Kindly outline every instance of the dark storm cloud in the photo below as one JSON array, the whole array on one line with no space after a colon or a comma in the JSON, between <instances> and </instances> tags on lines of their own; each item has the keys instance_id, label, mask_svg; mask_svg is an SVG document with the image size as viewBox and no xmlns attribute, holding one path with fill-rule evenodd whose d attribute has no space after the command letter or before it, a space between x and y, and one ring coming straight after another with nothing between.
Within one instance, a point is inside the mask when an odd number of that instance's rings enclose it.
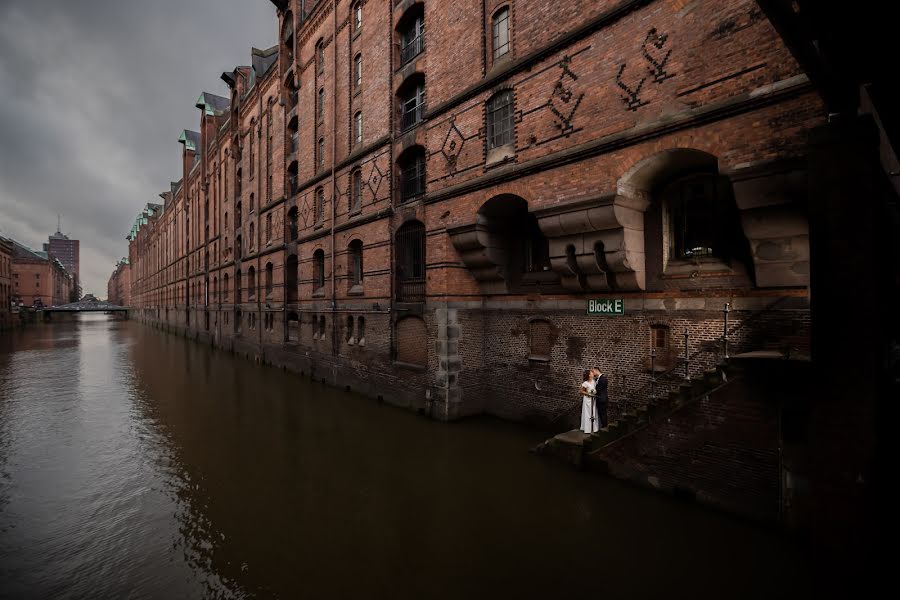
<instances>
[{"instance_id":1,"label":"dark storm cloud","mask_svg":"<svg viewBox=\"0 0 900 600\"><path fill-rule=\"evenodd\" d=\"M117 259L127 254L126 234L139 210L180 177L180 149L177 139L181 129L199 127L199 111L193 105L202 90L228 95L219 75L239 64L249 64L250 46L267 47L276 41L277 25L274 6L268 0L0 0L0 233L38 249L56 227L56 214L62 213L64 233L81 240L81 266L84 289L105 297L107 279Z\"/></svg>"}]
</instances>

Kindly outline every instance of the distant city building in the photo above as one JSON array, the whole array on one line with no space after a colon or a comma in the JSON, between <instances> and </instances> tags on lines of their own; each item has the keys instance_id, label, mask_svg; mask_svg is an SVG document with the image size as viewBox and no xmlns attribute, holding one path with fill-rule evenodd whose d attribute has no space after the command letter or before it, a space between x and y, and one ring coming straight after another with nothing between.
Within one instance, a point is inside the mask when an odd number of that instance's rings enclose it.
<instances>
[{"instance_id":1,"label":"distant city building","mask_svg":"<svg viewBox=\"0 0 900 600\"><path fill-rule=\"evenodd\" d=\"M80 274L80 241L71 239L59 230L49 237L49 242L44 244L44 252L60 261L68 273L72 275L75 284L73 287L71 301L77 301L81 295Z\"/></svg>"},{"instance_id":2,"label":"distant city building","mask_svg":"<svg viewBox=\"0 0 900 600\"><path fill-rule=\"evenodd\" d=\"M13 240L12 267L12 299L18 304L39 308L68 303L72 297L74 286L74 277L68 273L60 260L51 257L47 252L35 251Z\"/></svg>"},{"instance_id":3,"label":"distant city building","mask_svg":"<svg viewBox=\"0 0 900 600\"><path fill-rule=\"evenodd\" d=\"M121 306L130 306L131 300L131 288L130 265L128 258L122 258L116 265L116 267L108 281L107 294L107 301L113 304Z\"/></svg>"},{"instance_id":4,"label":"distant city building","mask_svg":"<svg viewBox=\"0 0 900 600\"><path fill-rule=\"evenodd\" d=\"M11 303L12 291L12 263L13 245L12 241L0 236L0 331L10 328L12 323Z\"/></svg>"}]
</instances>

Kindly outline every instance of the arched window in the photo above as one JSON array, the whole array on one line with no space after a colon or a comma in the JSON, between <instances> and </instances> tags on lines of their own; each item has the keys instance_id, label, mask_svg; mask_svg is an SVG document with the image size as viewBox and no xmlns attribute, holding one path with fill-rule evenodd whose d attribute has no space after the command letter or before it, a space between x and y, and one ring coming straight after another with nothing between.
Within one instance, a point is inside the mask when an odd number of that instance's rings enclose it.
<instances>
[{"instance_id":1,"label":"arched window","mask_svg":"<svg viewBox=\"0 0 900 600\"><path fill-rule=\"evenodd\" d=\"M362 112L360 111L354 115L354 144L358 145L362 143L363 135L363 123Z\"/></svg>"},{"instance_id":2,"label":"arched window","mask_svg":"<svg viewBox=\"0 0 900 600\"><path fill-rule=\"evenodd\" d=\"M248 290L248 298L251 299L255 298L257 284L255 267L251 266L248 270L248 282L247 286Z\"/></svg>"},{"instance_id":3,"label":"arched window","mask_svg":"<svg viewBox=\"0 0 900 600\"><path fill-rule=\"evenodd\" d=\"M296 255L290 255L286 261L285 284L286 297L285 301L288 303L293 303L297 302L298 294L298 259Z\"/></svg>"},{"instance_id":4,"label":"arched window","mask_svg":"<svg viewBox=\"0 0 900 600\"><path fill-rule=\"evenodd\" d=\"M355 169L351 177L350 207L349 208L350 212L355 212L361 210L363 188L362 173L360 169Z\"/></svg>"},{"instance_id":5,"label":"arched window","mask_svg":"<svg viewBox=\"0 0 900 600\"><path fill-rule=\"evenodd\" d=\"M272 296L274 284L273 280L274 278L274 270L273 265L270 261L266 264L265 277L265 285L266 295L268 299Z\"/></svg>"},{"instance_id":6,"label":"arched window","mask_svg":"<svg viewBox=\"0 0 900 600\"><path fill-rule=\"evenodd\" d=\"M228 228L228 215L227 210L224 214L224 228L227 232Z\"/></svg>"},{"instance_id":7,"label":"arched window","mask_svg":"<svg viewBox=\"0 0 900 600\"><path fill-rule=\"evenodd\" d=\"M317 108L317 120L320 122L324 120L325 102L325 91L324 87L319 89L318 95Z\"/></svg>"},{"instance_id":8,"label":"arched window","mask_svg":"<svg viewBox=\"0 0 900 600\"><path fill-rule=\"evenodd\" d=\"M221 303L221 299L219 295L219 285L218 278L214 276L213 283L213 298L216 303Z\"/></svg>"},{"instance_id":9,"label":"arched window","mask_svg":"<svg viewBox=\"0 0 900 600\"><path fill-rule=\"evenodd\" d=\"M362 2L358 2L355 6L353 10L354 18L353 22L354 24L354 32L358 32L361 30L362 22Z\"/></svg>"},{"instance_id":10,"label":"arched window","mask_svg":"<svg viewBox=\"0 0 900 600\"><path fill-rule=\"evenodd\" d=\"M316 53L317 71L320 75L324 72L325 66L325 48L324 41L320 40L316 47Z\"/></svg>"},{"instance_id":11,"label":"arched window","mask_svg":"<svg viewBox=\"0 0 900 600\"><path fill-rule=\"evenodd\" d=\"M357 54L354 59L354 86L357 90L361 87L362 79L362 54Z\"/></svg>"},{"instance_id":12,"label":"arched window","mask_svg":"<svg viewBox=\"0 0 900 600\"><path fill-rule=\"evenodd\" d=\"M354 319L352 315L348 315L346 324L345 335L345 340L349 346L355 344L354 331Z\"/></svg>"},{"instance_id":13,"label":"arched window","mask_svg":"<svg viewBox=\"0 0 900 600\"><path fill-rule=\"evenodd\" d=\"M316 190L315 201L315 223L321 223L324 221L325 213L325 192L323 187L321 187Z\"/></svg>"},{"instance_id":14,"label":"arched window","mask_svg":"<svg viewBox=\"0 0 900 600\"><path fill-rule=\"evenodd\" d=\"M320 292L324 290L325 282L325 257L323 249L318 249L314 252L313 259L313 286L314 292Z\"/></svg>"},{"instance_id":15,"label":"arched window","mask_svg":"<svg viewBox=\"0 0 900 600\"><path fill-rule=\"evenodd\" d=\"M404 16L401 20L398 28L400 47L400 58L401 66L409 62L421 53L424 49L425 36L424 33L424 10L422 4L415 4Z\"/></svg>"},{"instance_id":16,"label":"arched window","mask_svg":"<svg viewBox=\"0 0 900 600\"><path fill-rule=\"evenodd\" d=\"M361 346L365 345L365 318L361 316L357 320L357 326L356 339L357 345Z\"/></svg>"},{"instance_id":17,"label":"arched window","mask_svg":"<svg viewBox=\"0 0 900 600\"><path fill-rule=\"evenodd\" d=\"M239 200L236 204L235 219L235 227L237 228L241 227L242 223L242 202Z\"/></svg>"},{"instance_id":18,"label":"arched window","mask_svg":"<svg viewBox=\"0 0 900 600\"><path fill-rule=\"evenodd\" d=\"M317 151L317 159L318 169L320 170L324 169L325 165L325 142L324 138L320 138L318 142Z\"/></svg>"},{"instance_id":19,"label":"arched window","mask_svg":"<svg viewBox=\"0 0 900 600\"><path fill-rule=\"evenodd\" d=\"M236 237L236 256L239 260L243 255L242 238L241 234Z\"/></svg>"},{"instance_id":20,"label":"arched window","mask_svg":"<svg viewBox=\"0 0 900 600\"><path fill-rule=\"evenodd\" d=\"M397 237L396 273L397 281L397 302L425 302L426 268L425 227L420 221L411 221L406 223L398 230Z\"/></svg>"},{"instance_id":21,"label":"arched window","mask_svg":"<svg viewBox=\"0 0 900 600\"><path fill-rule=\"evenodd\" d=\"M510 13L508 7L505 7L496 12L492 20L492 46L494 61L509 53L510 49L509 22Z\"/></svg>"},{"instance_id":22,"label":"arched window","mask_svg":"<svg viewBox=\"0 0 900 600\"><path fill-rule=\"evenodd\" d=\"M549 321L542 319L534 319L529 324L529 360L549 361L550 359L554 338L552 325Z\"/></svg>"},{"instance_id":23,"label":"arched window","mask_svg":"<svg viewBox=\"0 0 900 600\"><path fill-rule=\"evenodd\" d=\"M348 271L350 288L362 285L363 275L363 245L361 241L357 239L352 241L348 247Z\"/></svg>"},{"instance_id":24,"label":"arched window","mask_svg":"<svg viewBox=\"0 0 900 600\"><path fill-rule=\"evenodd\" d=\"M255 196L252 192L249 196L249 211L252 212L255 210Z\"/></svg>"},{"instance_id":25,"label":"arched window","mask_svg":"<svg viewBox=\"0 0 900 600\"><path fill-rule=\"evenodd\" d=\"M249 231L250 245L251 251L255 246L255 234L254 223L250 223L249 227Z\"/></svg>"},{"instance_id":26,"label":"arched window","mask_svg":"<svg viewBox=\"0 0 900 600\"><path fill-rule=\"evenodd\" d=\"M272 215L273 214L269 213L266 218L266 238L267 242L272 240Z\"/></svg>"},{"instance_id":27,"label":"arched window","mask_svg":"<svg viewBox=\"0 0 900 600\"><path fill-rule=\"evenodd\" d=\"M298 238L298 211L297 207L292 207L288 213L288 236L290 241L296 241Z\"/></svg>"},{"instance_id":28,"label":"arched window","mask_svg":"<svg viewBox=\"0 0 900 600\"><path fill-rule=\"evenodd\" d=\"M684 177L667 186L663 193L670 218L670 257L679 260L693 260L707 258L728 258L728 243L723 234L727 235L727 230L722 226L726 218L724 212L728 203L720 201L718 190L718 176L704 173Z\"/></svg>"},{"instance_id":29,"label":"arched window","mask_svg":"<svg viewBox=\"0 0 900 600\"><path fill-rule=\"evenodd\" d=\"M415 146L402 154L398 161L400 196L401 203L412 200L425 193L426 176L425 153L424 149L420 146Z\"/></svg>"},{"instance_id":30,"label":"arched window","mask_svg":"<svg viewBox=\"0 0 900 600\"><path fill-rule=\"evenodd\" d=\"M425 108L425 83L424 76L416 75L403 85L399 93L401 118L401 129L404 131L418 125L422 120Z\"/></svg>"},{"instance_id":31,"label":"arched window","mask_svg":"<svg viewBox=\"0 0 900 600\"><path fill-rule=\"evenodd\" d=\"M319 315L318 320L318 328L319 338L324 340L326 335L326 319L324 315Z\"/></svg>"},{"instance_id":32,"label":"arched window","mask_svg":"<svg viewBox=\"0 0 900 600\"><path fill-rule=\"evenodd\" d=\"M243 300L243 283L242 270L238 269L235 276L235 297L236 303L241 303Z\"/></svg>"},{"instance_id":33,"label":"arched window","mask_svg":"<svg viewBox=\"0 0 900 600\"><path fill-rule=\"evenodd\" d=\"M223 288L224 302L228 302L230 298L229 281L229 276L226 272L223 277Z\"/></svg>"},{"instance_id":34,"label":"arched window","mask_svg":"<svg viewBox=\"0 0 900 600\"><path fill-rule=\"evenodd\" d=\"M513 143L514 121L514 99L512 90L507 90L498 93L489 100L486 106L488 150L499 148Z\"/></svg>"}]
</instances>

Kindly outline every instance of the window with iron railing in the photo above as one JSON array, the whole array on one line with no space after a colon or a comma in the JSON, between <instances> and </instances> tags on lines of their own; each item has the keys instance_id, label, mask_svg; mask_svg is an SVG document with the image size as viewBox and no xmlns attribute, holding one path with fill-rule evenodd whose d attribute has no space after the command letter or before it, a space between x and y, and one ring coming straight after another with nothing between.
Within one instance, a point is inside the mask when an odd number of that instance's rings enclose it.
<instances>
[{"instance_id":1,"label":"window with iron railing","mask_svg":"<svg viewBox=\"0 0 900 600\"><path fill-rule=\"evenodd\" d=\"M422 121L424 112L425 92L424 83L420 83L411 87L401 98L401 129L406 130L416 125Z\"/></svg>"},{"instance_id":2,"label":"window with iron railing","mask_svg":"<svg viewBox=\"0 0 900 600\"><path fill-rule=\"evenodd\" d=\"M399 163L400 197L401 201L408 201L424 194L426 181L425 158L424 150L420 147L416 147L403 154Z\"/></svg>"},{"instance_id":3,"label":"window with iron railing","mask_svg":"<svg viewBox=\"0 0 900 600\"><path fill-rule=\"evenodd\" d=\"M426 264L425 227L420 221L410 221L403 225L397 233L396 280L396 286L397 302L424 302L425 298L426 272Z\"/></svg>"},{"instance_id":4,"label":"window with iron railing","mask_svg":"<svg viewBox=\"0 0 900 600\"><path fill-rule=\"evenodd\" d=\"M401 66L406 64L421 53L424 49L425 38L424 35L424 21L421 15L410 21L402 31L400 37L400 54Z\"/></svg>"}]
</instances>

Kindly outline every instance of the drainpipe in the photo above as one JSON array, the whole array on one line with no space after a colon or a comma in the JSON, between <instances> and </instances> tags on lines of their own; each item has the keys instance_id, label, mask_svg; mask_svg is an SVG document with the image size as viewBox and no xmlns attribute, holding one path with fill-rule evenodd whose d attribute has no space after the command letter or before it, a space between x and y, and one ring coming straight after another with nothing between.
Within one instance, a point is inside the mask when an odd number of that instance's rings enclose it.
<instances>
[{"instance_id":1,"label":"drainpipe","mask_svg":"<svg viewBox=\"0 0 900 600\"><path fill-rule=\"evenodd\" d=\"M257 315L261 314L262 308L262 300L259 288L260 273L261 235L262 225L260 209L263 203L261 165L262 154L260 151L261 133L263 118L263 92L260 79L257 83L258 111L258 117L257 126L253 127L251 135L256 136L257 157L256 174L256 200L257 225L255 233L256 238L256 272L255 293L257 305ZM262 328L257 324L258 349L262 352Z\"/></svg>"},{"instance_id":2,"label":"drainpipe","mask_svg":"<svg viewBox=\"0 0 900 600\"><path fill-rule=\"evenodd\" d=\"M394 204L396 172L395 167L396 161L394 156L395 140L395 97L394 82L395 46L392 32L392 39L389 45L389 85L388 104L390 147L390 156L391 160L389 184L389 197L392 208ZM396 275L394 271L395 259L395 246L393 220L393 212L392 210L388 220L389 248L389 292L388 307L389 351L393 361L395 348L394 331L394 315L395 283ZM391 31L394 32L394 12L395 2L390 2L389 7L389 20L391 24Z\"/></svg>"},{"instance_id":3,"label":"drainpipe","mask_svg":"<svg viewBox=\"0 0 900 600\"><path fill-rule=\"evenodd\" d=\"M332 145L331 178L331 219L330 228L331 250L331 305L332 327L332 355L337 357L338 351L337 343L339 335L336 320L336 263L335 230L336 208L336 189L335 168L336 164L337 106L336 98L337 94L337 14L338 0L333 0L333 34L332 38L333 50L333 69L332 76L333 82L332 105ZM336 372L333 367L333 377L336 384Z\"/></svg>"}]
</instances>

